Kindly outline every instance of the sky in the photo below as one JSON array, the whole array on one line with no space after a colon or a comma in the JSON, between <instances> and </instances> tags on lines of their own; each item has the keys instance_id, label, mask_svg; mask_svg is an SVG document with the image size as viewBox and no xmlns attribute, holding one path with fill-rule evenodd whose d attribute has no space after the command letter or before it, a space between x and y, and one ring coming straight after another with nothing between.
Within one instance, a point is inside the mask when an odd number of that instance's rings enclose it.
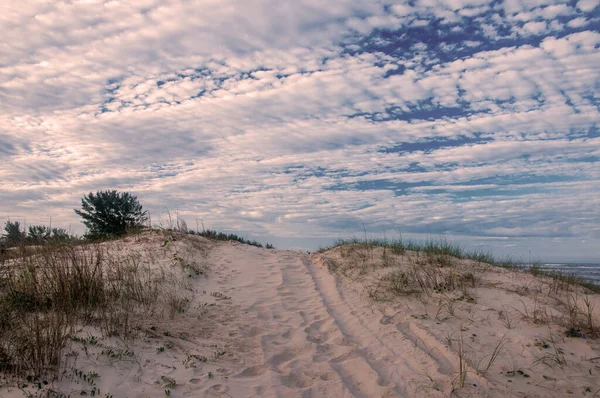
<instances>
[{"instance_id":1,"label":"sky","mask_svg":"<svg viewBox=\"0 0 600 398\"><path fill-rule=\"evenodd\" d=\"M598 0L417 0L406 2L379 0L110 0L32 0L25 2L2 1L0 11L0 218L32 224L50 223L82 234L85 229L72 209L80 207L82 194L108 189L135 193L156 224L166 221L166 213L179 214L193 230L201 219L206 228L235 232L284 247L314 249L340 237L442 238L473 248L489 250L498 257L533 258L545 261L600 262L600 4Z\"/></svg>"}]
</instances>

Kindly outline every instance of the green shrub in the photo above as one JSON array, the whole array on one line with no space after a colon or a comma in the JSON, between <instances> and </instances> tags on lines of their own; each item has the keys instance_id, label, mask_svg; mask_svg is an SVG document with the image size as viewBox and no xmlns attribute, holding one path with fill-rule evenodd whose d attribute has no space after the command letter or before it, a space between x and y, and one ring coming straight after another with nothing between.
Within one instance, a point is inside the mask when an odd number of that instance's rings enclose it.
<instances>
[{"instance_id":1,"label":"green shrub","mask_svg":"<svg viewBox=\"0 0 600 398\"><path fill-rule=\"evenodd\" d=\"M25 231L22 231L21 228L20 223L16 221L12 223L10 220L6 222L4 228L5 232L4 236L6 241L9 246L13 246L21 244L24 242L26 236Z\"/></svg>"},{"instance_id":2,"label":"green shrub","mask_svg":"<svg viewBox=\"0 0 600 398\"><path fill-rule=\"evenodd\" d=\"M90 238L101 238L111 236L119 236L124 234L129 230L143 227L143 223L147 220L147 212L142 210L142 205L138 202L137 197L127 192L120 193L115 190L99 191L96 194L90 193L82 198L82 210L74 209L75 213L84 218L83 222L89 230L87 236Z\"/></svg>"},{"instance_id":3,"label":"green shrub","mask_svg":"<svg viewBox=\"0 0 600 398\"><path fill-rule=\"evenodd\" d=\"M28 229L28 234L27 239L30 243L35 244L39 244L43 243L48 240L51 236L51 229L45 226L41 225L31 225Z\"/></svg>"}]
</instances>

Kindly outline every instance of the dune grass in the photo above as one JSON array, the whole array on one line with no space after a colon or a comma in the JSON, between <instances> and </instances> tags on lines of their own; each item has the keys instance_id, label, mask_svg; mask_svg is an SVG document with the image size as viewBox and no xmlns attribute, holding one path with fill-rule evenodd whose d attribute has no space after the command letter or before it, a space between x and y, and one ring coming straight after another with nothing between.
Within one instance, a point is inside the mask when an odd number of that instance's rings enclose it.
<instances>
[{"instance_id":1,"label":"dune grass","mask_svg":"<svg viewBox=\"0 0 600 398\"><path fill-rule=\"evenodd\" d=\"M528 264L520 263L510 258L499 260L495 259L490 252L479 250L468 251L458 244L450 242L444 238L436 239L430 239L423 241L418 241L398 239L366 239L353 238L349 239L340 239L331 246L320 250L324 251L342 246L353 245L362 247L366 249L378 247L389 249L393 254L403 254L407 251L427 254L436 256L449 257L464 260L471 260L490 265L517 271L530 273L535 276L547 277L553 280L556 286L561 285L581 286L591 292L596 293L600 293L600 285L576 275L557 271L553 271L543 270L539 264Z\"/></svg>"},{"instance_id":2,"label":"dune grass","mask_svg":"<svg viewBox=\"0 0 600 398\"><path fill-rule=\"evenodd\" d=\"M444 239L431 239L423 241L418 241L398 239L366 239L352 238L350 239L340 239L331 246L321 250L323 251L345 245L355 245L390 248L394 254L403 254L407 251L420 252L438 255L445 255L460 259L469 259L481 262L492 263L497 263L489 252L474 250L476 251L467 251L459 245L448 241Z\"/></svg>"},{"instance_id":3,"label":"dune grass","mask_svg":"<svg viewBox=\"0 0 600 398\"><path fill-rule=\"evenodd\" d=\"M156 275L146 266L141 264L140 256L136 254L115 254L98 244L76 245L63 244L41 247L34 251L22 250L8 257L0 258L0 372L18 377L57 377L65 360L61 353L77 329L83 326L91 326L100 330L104 336L118 336L124 340L132 335L136 319L156 315L163 300L161 286L164 276Z\"/></svg>"},{"instance_id":4,"label":"dune grass","mask_svg":"<svg viewBox=\"0 0 600 398\"><path fill-rule=\"evenodd\" d=\"M535 276L547 277L553 279L557 288L561 285L576 285L581 286L593 293L600 293L600 285L584 278L571 273L571 274L562 272L555 270L543 270L539 264L528 265L524 265L517 267L523 271L530 273Z\"/></svg>"}]
</instances>

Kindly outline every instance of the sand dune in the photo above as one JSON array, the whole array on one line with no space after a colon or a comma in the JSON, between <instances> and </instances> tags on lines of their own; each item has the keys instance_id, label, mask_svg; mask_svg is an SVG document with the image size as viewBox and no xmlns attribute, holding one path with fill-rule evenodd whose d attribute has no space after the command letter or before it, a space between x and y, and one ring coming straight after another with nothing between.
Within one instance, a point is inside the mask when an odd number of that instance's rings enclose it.
<instances>
[{"instance_id":1,"label":"sand dune","mask_svg":"<svg viewBox=\"0 0 600 398\"><path fill-rule=\"evenodd\" d=\"M65 352L73 354L64 371L62 380L51 383L51 390L75 397L83 391L90 395L91 387L76 371L97 373L93 385L100 392L95 396L140 397L444 397L453 396L494 397L498 396L533 397L592 396L600 389L600 345L596 339L565 337L564 313L557 297L545 293L549 281L464 260L437 271L473 276L472 286L418 294L402 294L396 297L376 298L377 282L387 272L428 260L416 253L395 254L383 267L367 264L389 254L376 249L360 271L336 272L331 265L351 264L356 253L339 248L315 254L263 249L231 242L212 242L196 236L177 237L167 242L162 236L150 234L120 242L105 243L113 251L137 253L157 269L170 270L172 291L186 300L186 308L173 314L137 320L139 334L134 340L100 337L98 330L88 326L78 332L79 340L71 342ZM187 276L185 267L176 267L173 258L197 263L207 272L199 277ZM23 389L2 387L0 397L24 397L24 390L39 394L31 385ZM498 356L490 363L491 355L499 344ZM97 336L97 343L90 343L89 336ZM553 355L565 362L553 363Z\"/></svg>"}]
</instances>

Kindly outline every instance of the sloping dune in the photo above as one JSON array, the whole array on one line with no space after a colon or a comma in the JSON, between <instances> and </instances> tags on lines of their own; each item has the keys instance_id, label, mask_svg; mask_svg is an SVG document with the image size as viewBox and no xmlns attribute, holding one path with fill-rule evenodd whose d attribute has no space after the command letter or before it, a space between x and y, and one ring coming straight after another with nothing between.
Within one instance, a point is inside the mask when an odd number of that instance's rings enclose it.
<instances>
[{"instance_id":1,"label":"sloping dune","mask_svg":"<svg viewBox=\"0 0 600 398\"><path fill-rule=\"evenodd\" d=\"M394 253L378 248L342 247L315 254L257 248L232 242L214 242L198 237L150 233L104 244L109 252L121 255L134 254L155 271L161 270L168 299L181 306L135 319L135 337L104 337L94 325L82 327L66 349L61 379L36 390L31 383L24 388L1 388L0 397L23 397L25 391L40 395L51 389L56 396L92 395L104 397L251 397L446 397L451 396L494 397L498 396L533 397L593 396L600 388L600 346L593 336L599 306L594 307L588 320L583 311L586 297L582 289L470 261L436 257L412 252ZM590 331L579 329L582 337L566 337L569 321L584 328L586 320L592 322ZM80 375L94 373L93 382ZM592 305L598 297L589 296Z\"/></svg>"}]
</instances>

